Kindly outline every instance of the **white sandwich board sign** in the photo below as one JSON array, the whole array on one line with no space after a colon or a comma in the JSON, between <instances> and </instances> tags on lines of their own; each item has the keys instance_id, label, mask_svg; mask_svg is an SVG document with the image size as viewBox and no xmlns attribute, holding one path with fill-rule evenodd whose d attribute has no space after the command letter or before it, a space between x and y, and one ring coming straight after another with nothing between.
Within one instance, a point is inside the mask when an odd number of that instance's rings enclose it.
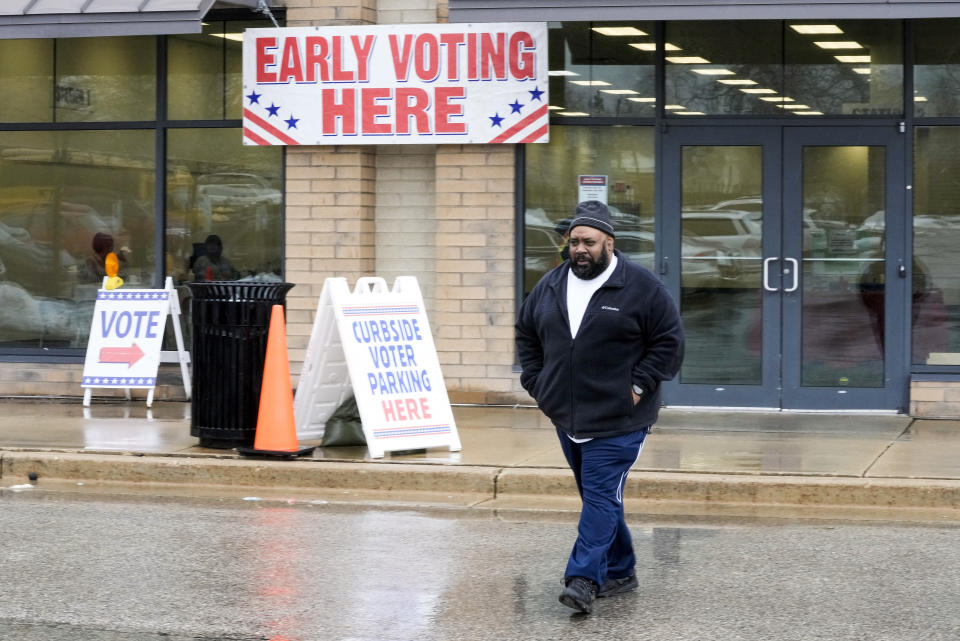
<instances>
[{"instance_id":1,"label":"white sandwich board sign","mask_svg":"<svg viewBox=\"0 0 960 641\"><path fill-rule=\"evenodd\" d=\"M161 351L167 316L172 315L177 346L176 361L180 362L187 399L191 395L188 369L189 355L184 348L179 322L180 307L169 276L164 289L101 289L97 292L81 383L84 390L84 405L89 407L92 388L125 389L129 395L129 389L148 389L147 407L152 404L159 362L171 362L170 353Z\"/></svg>"},{"instance_id":2,"label":"white sandwich board sign","mask_svg":"<svg viewBox=\"0 0 960 641\"><path fill-rule=\"evenodd\" d=\"M322 437L324 423L352 392L356 398L370 457L381 458L385 452L446 446L452 451L459 451L461 446L418 283L414 277L398 277L391 291L381 277L360 278L351 293L344 278L327 278L323 287L295 398L295 411L298 439Z\"/></svg>"}]
</instances>

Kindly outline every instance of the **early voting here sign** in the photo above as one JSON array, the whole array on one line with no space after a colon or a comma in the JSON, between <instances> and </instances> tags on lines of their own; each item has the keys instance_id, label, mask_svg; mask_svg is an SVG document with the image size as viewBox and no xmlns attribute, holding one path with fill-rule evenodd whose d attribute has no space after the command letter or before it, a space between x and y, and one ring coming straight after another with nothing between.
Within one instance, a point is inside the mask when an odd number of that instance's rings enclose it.
<instances>
[{"instance_id":1,"label":"early voting here sign","mask_svg":"<svg viewBox=\"0 0 960 641\"><path fill-rule=\"evenodd\" d=\"M443 446L459 452L461 447L419 287L414 277L398 277L390 291L382 278L361 278L351 293L344 278L329 278L325 281L295 400L298 435L327 420L351 388L356 399L370 456L380 458L385 452Z\"/></svg>"},{"instance_id":2,"label":"early voting here sign","mask_svg":"<svg viewBox=\"0 0 960 641\"><path fill-rule=\"evenodd\" d=\"M475 24L365 25L247 29L243 41L243 143L250 145L537 143L549 142L547 23L487 23Z\"/></svg>"},{"instance_id":3,"label":"early voting here sign","mask_svg":"<svg viewBox=\"0 0 960 641\"><path fill-rule=\"evenodd\" d=\"M100 289L97 294L82 379L82 388L138 388L151 389L155 387L166 318L170 308L171 290Z\"/></svg>"}]
</instances>

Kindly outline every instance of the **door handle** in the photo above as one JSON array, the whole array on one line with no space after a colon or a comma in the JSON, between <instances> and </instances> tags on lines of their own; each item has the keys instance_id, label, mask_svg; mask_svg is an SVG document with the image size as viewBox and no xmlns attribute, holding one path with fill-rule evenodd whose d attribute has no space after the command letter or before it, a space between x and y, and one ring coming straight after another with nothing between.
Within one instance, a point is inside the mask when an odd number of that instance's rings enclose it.
<instances>
[{"instance_id":1,"label":"door handle","mask_svg":"<svg viewBox=\"0 0 960 641\"><path fill-rule=\"evenodd\" d=\"M779 257L767 257L763 262L763 286L765 290L771 292L776 292L780 289L773 287L771 287L769 279L769 264L773 261L779 260Z\"/></svg>"},{"instance_id":2,"label":"door handle","mask_svg":"<svg viewBox=\"0 0 960 641\"><path fill-rule=\"evenodd\" d=\"M784 289L784 292L793 292L797 290L799 285L799 263L797 259L793 258L785 258L785 260L793 265L793 275L794 277L792 287Z\"/></svg>"}]
</instances>

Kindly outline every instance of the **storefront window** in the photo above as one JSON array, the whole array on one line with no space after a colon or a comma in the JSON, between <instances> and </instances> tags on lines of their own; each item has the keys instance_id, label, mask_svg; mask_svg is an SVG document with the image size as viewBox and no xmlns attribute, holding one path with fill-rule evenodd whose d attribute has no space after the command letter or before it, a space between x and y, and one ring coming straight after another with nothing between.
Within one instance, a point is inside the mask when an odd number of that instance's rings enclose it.
<instances>
[{"instance_id":1,"label":"storefront window","mask_svg":"<svg viewBox=\"0 0 960 641\"><path fill-rule=\"evenodd\" d=\"M202 33L173 36L168 38L168 117L173 120L223 119L227 118L238 119L242 117L242 35L245 28L262 27L263 23L249 22L226 22L216 21L205 24Z\"/></svg>"},{"instance_id":2,"label":"storefront window","mask_svg":"<svg viewBox=\"0 0 960 641\"><path fill-rule=\"evenodd\" d=\"M666 33L666 89L665 112L671 116L738 115L782 115L773 98L782 97L783 73L782 23L777 21L667 22Z\"/></svg>"},{"instance_id":3,"label":"storefront window","mask_svg":"<svg viewBox=\"0 0 960 641\"><path fill-rule=\"evenodd\" d=\"M56 122L125 121L154 120L156 111L156 38L137 35L136 37L60 39L56 41Z\"/></svg>"},{"instance_id":4,"label":"storefront window","mask_svg":"<svg viewBox=\"0 0 960 641\"><path fill-rule=\"evenodd\" d=\"M615 247L635 261L650 268L654 265L654 135L653 127L588 127L566 126L552 128L550 144L526 145L525 192L524 294L528 293L544 274L563 261L564 233L577 204L582 199L579 177L583 175L606 177L606 196L616 231Z\"/></svg>"},{"instance_id":5,"label":"storefront window","mask_svg":"<svg viewBox=\"0 0 960 641\"><path fill-rule=\"evenodd\" d=\"M120 274L130 286L152 286L154 279L154 135L152 131L76 131L32 132L0 132L0 345L8 347L73 348L86 346L94 301L104 275L104 256L112 250L119 256Z\"/></svg>"},{"instance_id":6,"label":"storefront window","mask_svg":"<svg viewBox=\"0 0 960 641\"><path fill-rule=\"evenodd\" d=\"M53 92L53 40L0 40L0 97L0 122L16 123L25 122L50 122L52 118Z\"/></svg>"},{"instance_id":7,"label":"storefront window","mask_svg":"<svg viewBox=\"0 0 960 641\"><path fill-rule=\"evenodd\" d=\"M240 129L207 129L171 130L168 134L167 178L167 271L176 282L238 279L279 280L282 272L282 148L243 146Z\"/></svg>"},{"instance_id":8,"label":"storefront window","mask_svg":"<svg viewBox=\"0 0 960 641\"><path fill-rule=\"evenodd\" d=\"M655 113L655 51L654 24L645 22L599 23L568 22L564 23L550 23L549 38L550 108L557 116L616 116L653 117Z\"/></svg>"},{"instance_id":9,"label":"storefront window","mask_svg":"<svg viewBox=\"0 0 960 641\"><path fill-rule=\"evenodd\" d=\"M915 114L919 117L960 116L960 41L957 37L960 21L956 19L938 19L936 20L921 20L913 22L915 49L914 84L914 104Z\"/></svg>"},{"instance_id":10,"label":"storefront window","mask_svg":"<svg viewBox=\"0 0 960 641\"><path fill-rule=\"evenodd\" d=\"M960 232L960 127L918 127L915 131L915 179L913 229L912 318L913 363L923 365L960 365L960 254L957 250L957 239Z\"/></svg>"}]
</instances>

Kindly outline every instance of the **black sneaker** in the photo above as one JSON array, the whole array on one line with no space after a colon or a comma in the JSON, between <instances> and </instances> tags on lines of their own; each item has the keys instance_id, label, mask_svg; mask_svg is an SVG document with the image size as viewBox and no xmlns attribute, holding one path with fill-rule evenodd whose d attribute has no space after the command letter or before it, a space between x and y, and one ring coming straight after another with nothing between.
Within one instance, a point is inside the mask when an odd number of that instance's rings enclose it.
<instances>
[{"instance_id":1,"label":"black sneaker","mask_svg":"<svg viewBox=\"0 0 960 641\"><path fill-rule=\"evenodd\" d=\"M635 574L631 574L630 576L617 579L610 578L606 579L604 583L599 590L597 594L597 598L602 598L622 594L637 589L638 585L638 581Z\"/></svg>"},{"instance_id":2,"label":"black sneaker","mask_svg":"<svg viewBox=\"0 0 960 641\"><path fill-rule=\"evenodd\" d=\"M592 612L594 601L597 595L597 583L583 577L575 576L567 580L564 588L559 596L559 600L562 604L585 613Z\"/></svg>"}]
</instances>

